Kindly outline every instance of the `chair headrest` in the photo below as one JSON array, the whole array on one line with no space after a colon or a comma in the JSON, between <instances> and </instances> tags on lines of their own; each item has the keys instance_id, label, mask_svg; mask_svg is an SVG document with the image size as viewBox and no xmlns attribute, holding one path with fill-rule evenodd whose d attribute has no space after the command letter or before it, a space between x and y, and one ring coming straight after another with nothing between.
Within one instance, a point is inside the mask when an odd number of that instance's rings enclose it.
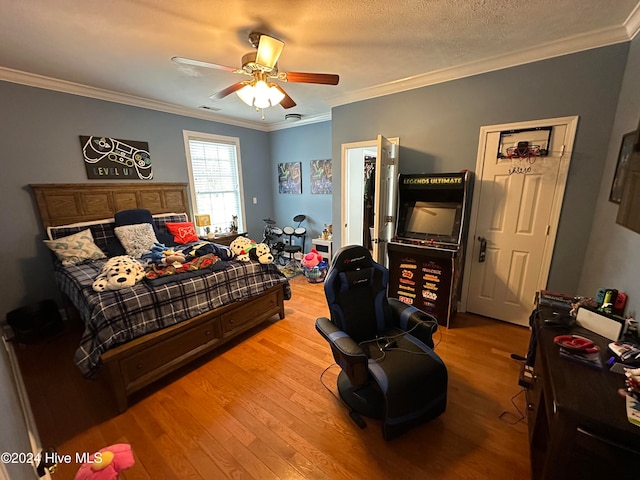
<instances>
[{"instance_id":1,"label":"chair headrest","mask_svg":"<svg viewBox=\"0 0 640 480\"><path fill-rule=\"evenodd\" d=\"M373 266L373 260L370 251L365 247L357 245L352 245L348 246L345 246L338 250L332 261L332 269L342 272L356 270Z\"/></svg>"}]
</instances>

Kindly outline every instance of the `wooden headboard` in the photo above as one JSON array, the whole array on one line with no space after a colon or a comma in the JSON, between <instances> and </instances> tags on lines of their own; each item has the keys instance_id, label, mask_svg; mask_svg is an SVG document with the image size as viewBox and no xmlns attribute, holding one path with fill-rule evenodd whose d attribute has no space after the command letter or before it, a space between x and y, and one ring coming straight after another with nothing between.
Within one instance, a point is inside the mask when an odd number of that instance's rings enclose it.
<instances>
[{"instance_id":1,"label":"wooden headboard","mask_svg":"<svg viewBox=\"0 0 640 480\"><path fill-rule=\"evenodd\" d=\"M186 213L191 219L187 190L187 183L157 183L93 183L71 184L35 184L29 185L34 192L39 212L44 228L66 224L112 218L116 212L128 209L142 208L149 210L152 214L165 213Z\"/></svg>"}]
</instances>

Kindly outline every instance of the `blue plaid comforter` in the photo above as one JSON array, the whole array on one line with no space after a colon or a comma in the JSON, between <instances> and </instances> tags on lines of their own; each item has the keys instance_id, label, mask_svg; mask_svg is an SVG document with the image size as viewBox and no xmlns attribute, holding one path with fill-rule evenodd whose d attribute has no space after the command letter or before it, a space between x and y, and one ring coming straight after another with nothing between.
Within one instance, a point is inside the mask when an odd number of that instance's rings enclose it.
<instances>
[{"instance_id":1,"label":"blue plaid comforter","mask_svg":"<svg viewBox=\"0 0 640 480\"><path fill-rule=\"evenodd\" d=\"M85 329L74 359L77 366L86 377L92 377L100 366L100 355L109 349L146 334L197 316L211 310L258 295L278 284L285 283L284 299L291 299L290 286L285 276L273 265L262 265L257 262L245 262L230 261L226 269L184 279L180 279L161 285L153 286L144 279L133 287L115 291L95 292L92 287L93 281L101 271L104 261L94 261L70 267L56 266L55 277L61 289L70 299L79 312L85 324Z\"/></svg>"}]
</instances>

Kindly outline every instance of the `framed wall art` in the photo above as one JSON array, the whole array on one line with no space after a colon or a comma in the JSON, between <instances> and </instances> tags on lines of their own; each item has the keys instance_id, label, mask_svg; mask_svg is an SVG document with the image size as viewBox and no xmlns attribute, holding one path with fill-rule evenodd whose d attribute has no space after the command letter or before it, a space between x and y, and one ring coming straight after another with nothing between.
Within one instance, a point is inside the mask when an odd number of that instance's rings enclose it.
<instances>
[{"instance_id":1,"label":"framed wall art","mask_svg":"<svg viewBox=\"0 0 640 480\"><path fill-rule=\"evenodd\" d=\"M614 203L619 204L621 203L625 180L634 143L638 131L634 131L623 135L620 149L617 161L616 168L610 194L609 200Z\"/></svg>"},{"instance_id":2,"label":"framed wall art","mask_svg":"<svg viewBox=\"0 0 640 480\"><path fill-rule=\"evenodd\" d=\"M91 136L79 136L82 149L83 157L88 179L104 179L149 180L153 178L153 174L148 143L137 141L116 139L107 137Z\"/></svg>"},{"instance_id":3,"label":"framed wall art","mask_svg":"<svg viewBox=\"0 0 640 480\"><path fill-rule=\"evenodd\" d=\"M301 166L301 162L278 163L278 173L279 193L286 194L302 194Z\"/></svg>"},{"instance_id":4,"label":"framed wall art","mask_svg":"<svg viewBox=\"0 0 640 480\"><path fill-rule=\"evenodd\" d=\"M332 194L332 166L330 158L329 160L311 160L310 178L311 192L313 194Z\"/></svg>"}]
</instances>

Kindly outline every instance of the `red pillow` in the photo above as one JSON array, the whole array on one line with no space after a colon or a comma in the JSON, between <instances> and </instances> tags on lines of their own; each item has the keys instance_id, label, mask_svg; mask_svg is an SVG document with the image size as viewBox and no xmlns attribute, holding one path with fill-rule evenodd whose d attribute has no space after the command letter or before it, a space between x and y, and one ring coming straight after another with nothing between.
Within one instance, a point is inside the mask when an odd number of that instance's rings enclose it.
<instances>
[{"instance_id":1,"label":"red pillow","mask_svg":"<svg viewBox=\"0 0 640 480\"><path fill-rule=\"evenodd\" d=\"M199 239L195 229L194 223L192 222L171 223L167 222L166 226L168 230L174 237L175 242L180 244L184 244L198 241Z\"/></svg>"}]
</instances>

